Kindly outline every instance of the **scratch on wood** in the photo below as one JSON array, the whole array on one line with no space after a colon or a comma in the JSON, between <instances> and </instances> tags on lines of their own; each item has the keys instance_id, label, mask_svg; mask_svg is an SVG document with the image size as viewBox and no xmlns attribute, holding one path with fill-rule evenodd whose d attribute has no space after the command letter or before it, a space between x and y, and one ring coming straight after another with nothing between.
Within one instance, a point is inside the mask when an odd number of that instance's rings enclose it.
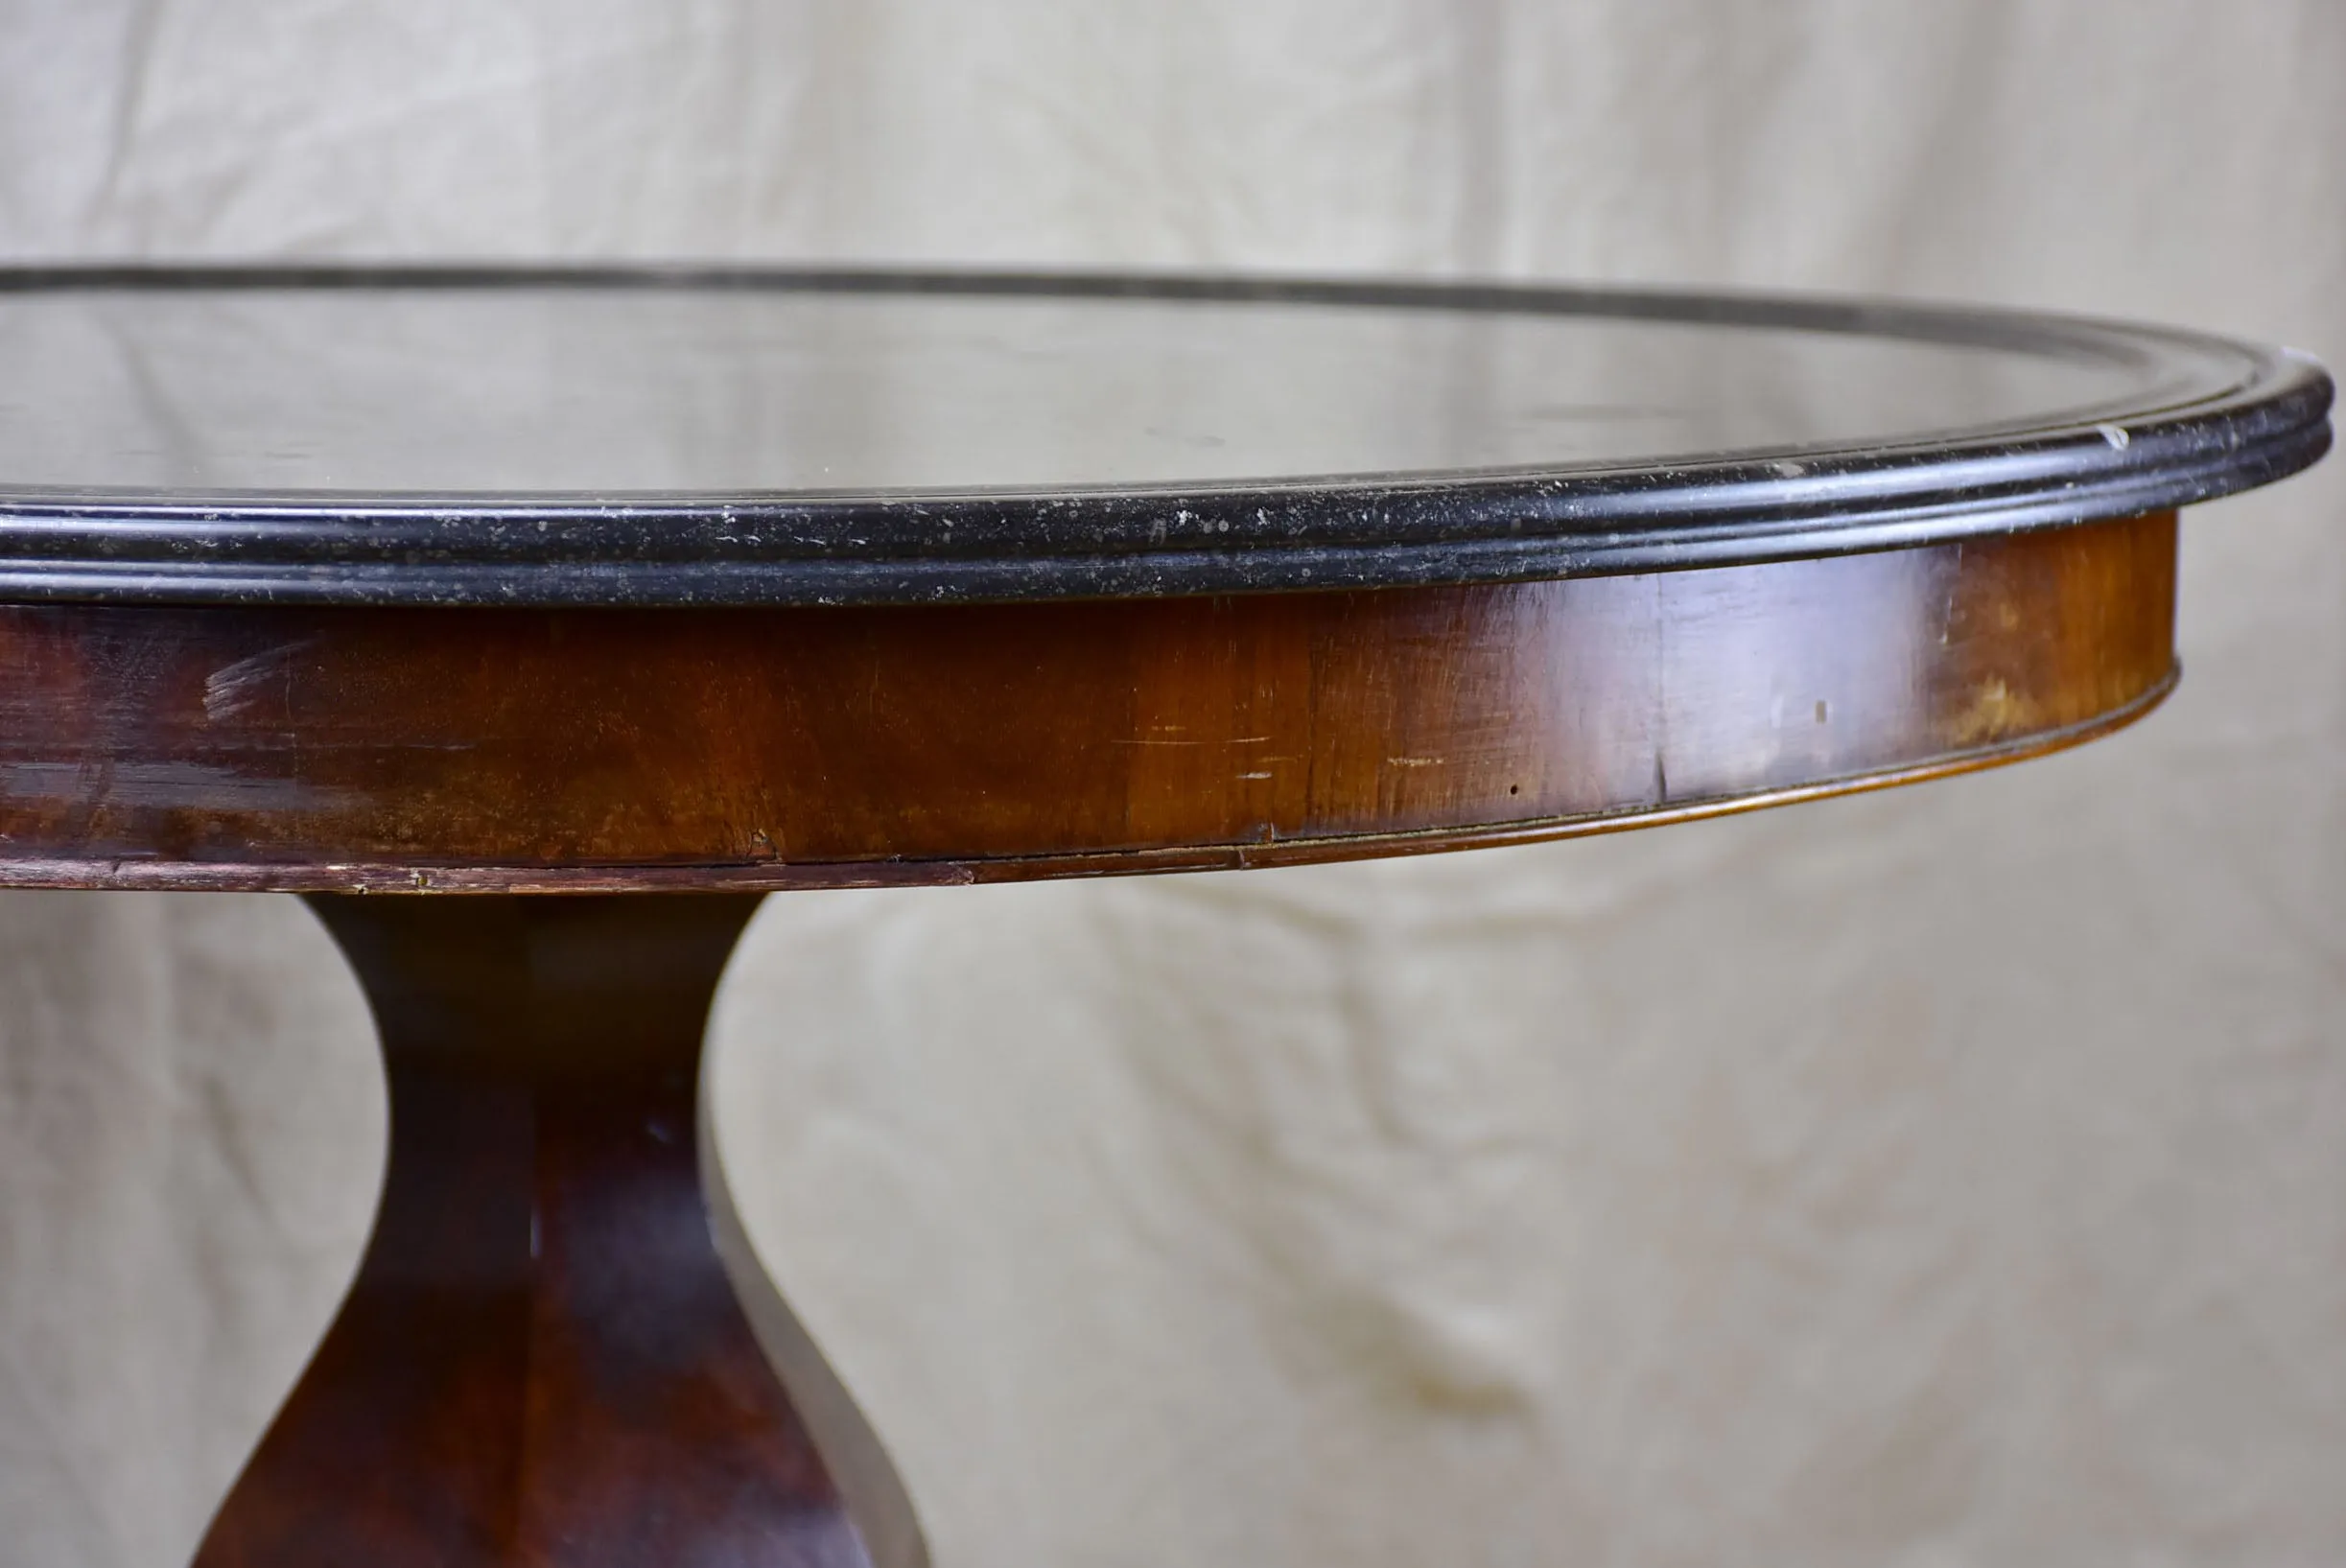
<instances>
[{"instance_id":1,"label":"scratch on wood","mask_svg":"<svg viewBox=\"0 0 2346 1568\"><path fill-rule=\"evenodd\" d=\"M207 721L219 722L240 715L254 706L272 684L287 681L293 657L312 644L315 639L305 639L278 645L222 667L205 679L202 702Z\"/></svg>"}]
</instances>

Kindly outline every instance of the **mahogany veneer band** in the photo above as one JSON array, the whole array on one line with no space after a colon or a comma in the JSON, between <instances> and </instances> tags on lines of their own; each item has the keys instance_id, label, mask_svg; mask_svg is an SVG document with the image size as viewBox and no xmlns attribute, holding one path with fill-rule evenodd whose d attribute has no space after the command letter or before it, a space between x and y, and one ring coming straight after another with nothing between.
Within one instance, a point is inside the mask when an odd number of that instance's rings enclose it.
<instances>
[{"instance_id":1,"label":"mahogany veneer band","mask_svg":"<svg viewBox=\"0 0 2346 1568\"><path fill-rule=\"evenodd\" d=\"M2145 713L2171 685L2176 521L2170 513L1984 540L1816 560L1532 583L1213 597L932 607L538 611L30 605L0 608L0 883L87 887L528 890L937 882L1320 859L1570 834L1831 793L2008 760L2084 739Z\"/></svg>"}]
</instances>

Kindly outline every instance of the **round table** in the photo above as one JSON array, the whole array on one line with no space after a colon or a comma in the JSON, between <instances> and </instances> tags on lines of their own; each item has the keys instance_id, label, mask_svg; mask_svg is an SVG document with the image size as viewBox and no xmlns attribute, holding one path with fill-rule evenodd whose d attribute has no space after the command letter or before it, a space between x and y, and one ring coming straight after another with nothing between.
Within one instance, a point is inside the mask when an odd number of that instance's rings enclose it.
<instances>
[{"instance_id":1,"label":"round table","mask_svg":"<svg viewBox=\"0 0 2346 1568\"><path fill-rule=\"evenodd\" d=\"M926 1549L886 1453L751 1260L697 1116L706 1004L736 935L764 890L1267 865L1486 845L1655 824L1948 774L2070 746L2141 717L2172 687L2176 508L2293 473L2327 448L2330 380L2306 358L2167 328L1875 302L1472 285L761 269L17 268L0 286L0 884L47 887L285 890L308 895L368 995L390 1078L391 1154L374 1235L339 1319L209 1530L204 1567L919 1563Z\"/></svg>"}]
</instances>

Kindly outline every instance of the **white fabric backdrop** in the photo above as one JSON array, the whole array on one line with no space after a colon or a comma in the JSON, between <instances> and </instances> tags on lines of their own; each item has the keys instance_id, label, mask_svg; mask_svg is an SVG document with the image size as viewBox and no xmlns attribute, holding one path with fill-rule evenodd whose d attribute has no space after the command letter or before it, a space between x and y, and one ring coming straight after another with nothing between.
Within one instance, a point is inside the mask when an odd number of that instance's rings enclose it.
<instances>
[{"instance_id":1,"label":"white fabric backdrop","mask_svg":"<svg viewBox=\"0 0 2346 1568\"><path fill-rule=\"evenodd\" d=\"M2073 756L1924 789L1622 838L1418 862L1118 883L772 900L737 962L716 1020L721 1132L759 1243L897 1452L945 1565L1970 1563L2315 1564L2346 1554L2346 462L2275 492L2198 513L2186 530L2183 691L2141 729ZM699 0L0 0L0 252L27 255L625 253L1431 270L1878 291L2139 314L2291 341L2346 364L2346 8L2332 0L1969 0L1951 4L1277 0L1174 6ZM381 1156L381 1091L356 991L290 900L0 896L0 1565L177 1563L323 1323L357 1255Z\"/></svg>"}]
</instances>

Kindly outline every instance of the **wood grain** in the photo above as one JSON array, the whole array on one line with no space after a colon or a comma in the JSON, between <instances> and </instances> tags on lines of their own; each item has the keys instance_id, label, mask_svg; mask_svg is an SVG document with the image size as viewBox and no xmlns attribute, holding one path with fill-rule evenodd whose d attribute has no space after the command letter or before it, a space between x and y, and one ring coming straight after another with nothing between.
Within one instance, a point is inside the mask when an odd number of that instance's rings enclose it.
<instances>
[{"instance_id":1,"label":"wood grain","mask_svg":"<svg viewBox=\"0 0 2346 1568\"><path fill-rule=\"evenodd\" d=\"M1320 859L1599 831L1958 770L2071 743L2139 715L2171 682L2175 517L2166 514L1989 540L1807 561L1534 583L1203 598L878 609L532 611L23 606L0 608L0 879L24 885L516 890L943 881Z\"/></svg>"}]
</instances>

